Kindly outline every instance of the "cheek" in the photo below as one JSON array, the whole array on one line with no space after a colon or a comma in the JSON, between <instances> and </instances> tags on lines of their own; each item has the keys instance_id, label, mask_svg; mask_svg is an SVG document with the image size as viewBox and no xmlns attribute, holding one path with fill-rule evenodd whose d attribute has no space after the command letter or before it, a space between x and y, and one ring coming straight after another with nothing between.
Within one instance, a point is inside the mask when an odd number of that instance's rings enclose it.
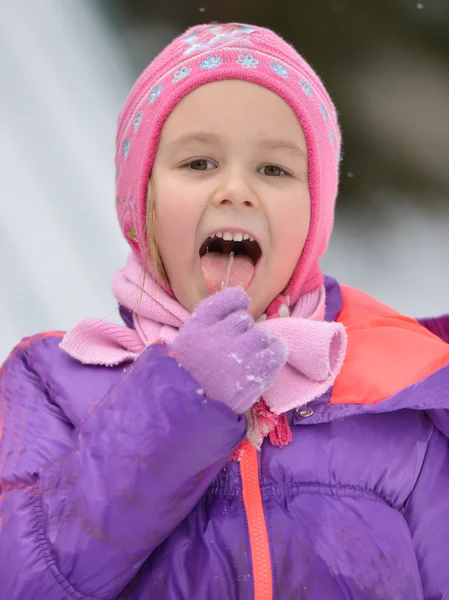
<instances>
[{"instance_id":1,"label":"cheek","mask_svg":"<svg viewBox=\"0 0 449 600\"><path fill-rule=\"evenodd\" d=\"M193 248L195 237L195 232L198 220L198 211L194 202L179 190L168 189L157 191L156 212L156 237L161 255L165 265L169 268L171 263L186 260L189 256L188 248Z\"/></svg>"},{"instance_id":2,"label":"cheek","mask_svg":"<svg viewBox=\"0 0 449 600\"><path fill-rule=\"evenodd\" d=\"M287 267L295 266L303 250L308 234L310 223L310 201L308 193L304 193L300 197L285 203L282 208L276 211L276 249L283 255Z\"/></svg>"}]
</instances>

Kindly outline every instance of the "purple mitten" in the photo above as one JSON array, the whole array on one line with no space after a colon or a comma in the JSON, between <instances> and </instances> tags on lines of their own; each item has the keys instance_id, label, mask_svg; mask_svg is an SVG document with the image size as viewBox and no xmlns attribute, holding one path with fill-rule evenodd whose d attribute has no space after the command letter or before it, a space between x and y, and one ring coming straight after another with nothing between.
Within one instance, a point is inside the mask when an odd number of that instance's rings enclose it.
<instances>
[{"instance_id":1,"label":"purple mitten","mask_svg":"<svg viewBox=\"0 0 449 600\"><path fill-rule=\"evenodd\" d=\"M241 287L234 287L213 295L204 300L179 332L171 345L171 351L176 359L196 380L202 387L206 395L214 399L222 401L239 415L249 409L270 386L287 360L288 350L285 343L263 328L256 327L253 319L247 312L251 300Z\"/></svg>"}]
</instances>

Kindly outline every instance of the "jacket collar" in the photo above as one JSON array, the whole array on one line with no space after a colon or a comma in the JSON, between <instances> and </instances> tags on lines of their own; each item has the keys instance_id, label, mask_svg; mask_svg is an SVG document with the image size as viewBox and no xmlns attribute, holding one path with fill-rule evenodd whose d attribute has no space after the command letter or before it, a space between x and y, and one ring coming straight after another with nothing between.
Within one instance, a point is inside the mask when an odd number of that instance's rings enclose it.
<instances>
[{"instance_id":1,"label":"jacket collar","mask_svg":"<svg viewBox=\"0 0 449 600\"><path fill-rule=\"evenodd\" d=\"M432 418L438 419L442 429L449 431L449 352L449 346L414 320L399 313L357 290L339 285L335 279L325 277L326 297L326 320L336 320L345 324L348 335L348 351L342 370L333 387L320 397L294 412L293 423L301 425L328 422L333 420L358 414L375 414L405 409L430 411Z\"/></svg>"}]
</instances>

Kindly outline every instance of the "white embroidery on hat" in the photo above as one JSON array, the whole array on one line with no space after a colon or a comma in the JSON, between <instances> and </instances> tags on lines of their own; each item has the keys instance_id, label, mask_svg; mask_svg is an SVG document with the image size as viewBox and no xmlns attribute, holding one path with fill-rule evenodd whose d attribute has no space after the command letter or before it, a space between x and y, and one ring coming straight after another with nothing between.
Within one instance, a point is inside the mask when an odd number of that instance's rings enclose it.
<instances>
[{"instance_id":1,"label":"white embroidery on hat","mask_svg":"<svg viewBox=\"0 0 449 600\"><path fill-rule=\"evenodd\" d=\"M149 102L153 103L158 97L163 90L163 88L162 84L160 84L156 86L151 90L149 98Z\"/></svg>"},{"instance_id":2,"label":"white embroidery on hat","mask_svg":"<svg viewBox=\"0 0 449 600\"><path fill-rule=\"evenodd\" d=\"M320 108L321 112L322 115L325 121L327 122L328 115L324 104L321 104Z\"/></svg>"},{"instance_id":3,"label":"white embroidery on hat","mask_svg":"<svg viewBox=\"0 0 449 600\"><path fill-rule=\"evenodd\" d=\"M222 60L219 55L214 56L208 55L200 64L200 68L205 69L214 69L222 65Z\"/></svg>"},{"instance_id":4,"label":"white embroidery on hat","mask_svg":"<svg viewBox=\"0 0 449 600\"><path fill-rule=\"evenodd\" d=\"M245 68L256 68L259 64L259 60L255 59L253 55L252 54L249 54L245 55L239 55L238 60L235 62Z\"/></svg>"},{"instance_id":5,"label":"white embroidery on hat","mask_svg":"<svg viewBox=\"0 0 449 600\"><path fill-rule=\"evenodd\" d=\"M188 67L184 66L183 67L174 73L173 76L172 83L175 83L188 76L189 74L192 70L193 69Z\"/></svg>"},{"instance_id":6,"label":"white embroidery on hat","mask_svg":"<svg viewBox=\"0 0 449 600\"><path fill-rule=\"evenodd\" d=\"M141 124L143 113L142 111L138 111L135 118L133 122L134 130L136 132Z\"/></svg>"},{"instance_id":7,"label":"white embroidery on hat","mask_svg":"<svg viewBox=\"0 0 449 600\"><path fill-rule=\"evenodd\" d=\"M310 85L306 80L302 79L299 82L299 84L306 95L310 97L314 97L313 96L312 90Z\"/></svg>"},{"instance_id":8,"label":"white embroidery on hat","mask_svg":"<svg viewBox=\"0 0 449 600\"><path fill-rule=\"evenodd\" d=\"M253 46L248 36L256 30L249 26L230 24L224 25L212 26L190 34L184 38L184 42L190 46L182 54L187 55L204 50L208 49L219 44L224 46L236 43L242 46Z\"/></svg>"},{"instance_id":9,"label":"white embroidery on hat","mask_svg":"<svg viewBox=\"0 0 449 600\"><path fill-rule=\"evenodd\" d=\"M270 66L272 70L280 76L284 78L289 78L289 72L287 68L279 62L277 61L275 62L271 62L269 66Z\"/></svg>"}]
</instances>

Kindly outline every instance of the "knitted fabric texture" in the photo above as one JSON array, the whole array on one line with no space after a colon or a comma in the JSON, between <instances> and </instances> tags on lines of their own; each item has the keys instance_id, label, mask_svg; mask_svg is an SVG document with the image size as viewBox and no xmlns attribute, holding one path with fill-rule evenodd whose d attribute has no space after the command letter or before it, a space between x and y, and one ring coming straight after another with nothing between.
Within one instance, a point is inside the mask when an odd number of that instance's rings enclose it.
<instances>
[{"instance_id":1,"label":"knitted fabric texture","mask_svg":"<svg viewBox=\"0 0 449 600\"><path fill-rule=\"evenodd\" d=\"M293 277L282 294L273 300L267 311L269 317L278 315L281 307L293 307L300 295L320 287L323 277L318 262L327 247L333 224L335 199L337 194L341 139L335 108L320 79L307 62L285 41L270 30L249 25L232 23L223 25L205 25L194 27L176 39L157 56L142 74L132 89L119 116L116 150L116 206L122 231L136 256L143 262L147 247L146 222L146 202L148 183L162 128L167 118L176 106L188 93L204 84L218 80L235 79L256 83L276 93L287 102L297 116L305 135L308 154L308 172L311 203L311 222L306 243Z\"/></svg>"},{"instance_id":2,"label":"knitted fabric texture","mask_svg":"<svg viewBox=\"0 0 449 600\"><path fill-rule=\"evenodd\" d=\"M113 286L115 297L133 311L134 329L100 320L90 319L83 321L67 333L60 345L63 350L85 364L109 366L137 358L146 346L157 341L168 344L174 339L180 327L190 318L190 314L173 298L163 290L150 278L142 279L142 267L137 257L130 253L126 267L117 273L114 279ZM264 394L264 400L272 412L279 415L293 408L306 404L328 390L340 371L345 356L347 341L345 329L342 324L322 321L324 314L324 287L303 295L296 305L291 318L275 318L262 321L256 326L268 328L272 333L286 342L289 349L288 361L272 385Z\"/></svg>"}]
</instances>

